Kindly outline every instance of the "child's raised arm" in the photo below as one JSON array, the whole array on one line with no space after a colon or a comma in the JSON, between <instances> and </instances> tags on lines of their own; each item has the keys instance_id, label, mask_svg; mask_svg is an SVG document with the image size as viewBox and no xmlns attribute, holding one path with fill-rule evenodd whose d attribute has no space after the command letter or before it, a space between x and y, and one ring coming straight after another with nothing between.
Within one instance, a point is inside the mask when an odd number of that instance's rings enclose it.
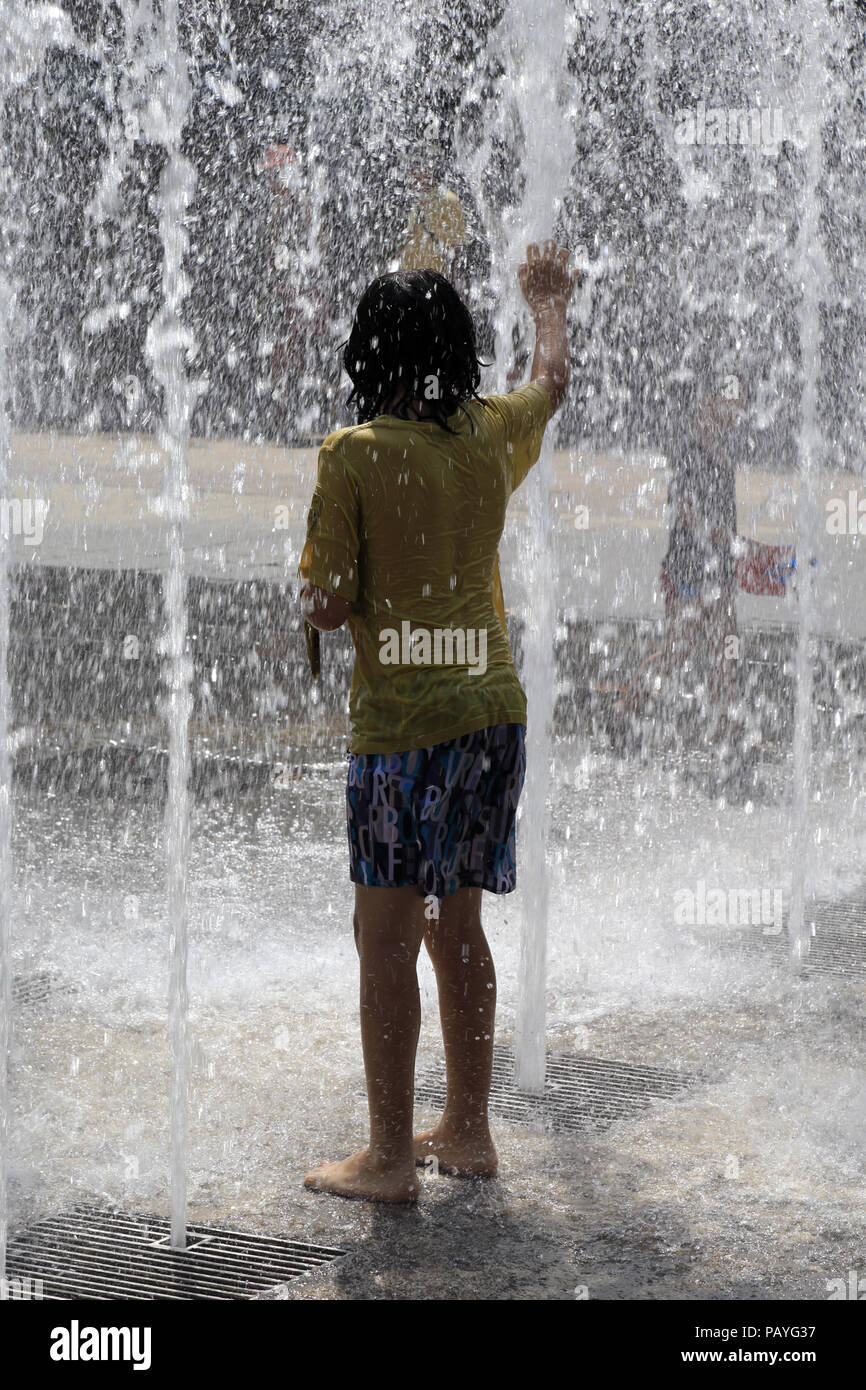
<instances>
[{"instance_id":1,"label":"child's raised arm","mask_svg":"<svg viewBox=\"0 0 866 1390\"><path fill-rule=\"evenodd\" d=\"M534 243L527 246L527 261L520 266L518 273L521 288L534 319L536 331L536 347L532 365L531 380L544 387L549 394L554 412L558 409L564 398L570 374L569 348L566 321L566 305L580 276L577 270L568 266L569 249L557 247L555 241L547 240L541 249Z\"/></svg>"}]
</instances>

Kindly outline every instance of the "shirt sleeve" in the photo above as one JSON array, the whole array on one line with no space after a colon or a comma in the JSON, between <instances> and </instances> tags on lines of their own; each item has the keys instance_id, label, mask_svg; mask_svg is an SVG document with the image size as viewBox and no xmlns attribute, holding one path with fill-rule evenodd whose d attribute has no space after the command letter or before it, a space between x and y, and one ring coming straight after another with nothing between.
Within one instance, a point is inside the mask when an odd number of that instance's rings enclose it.
<instances>
[{"instance_id":1,"label":"shirt sleeve","mask_svg":"<svg viewBox=\"0 0 866 1390\"><path fill-rule=\"evenodd\" d=\"M504 395L492 395L484 398L485 404L504 443L509 469L509 480L512 491L519 486L539 457L545 428L552 415L552 405L547 390L537 383L530 383Z\"/></svg>"},{"instance_id":2,"label":"shirt sleeve","mask_svg":"<svg viewBox=\"0 0 866 1390\"><path fill-rule=\"evenodd\" d=\"M298 569L299 576L308 583L353 602L357 599L359 590L360 510L357 489L337 443L325 442L319 451L317 481L308 515L306 538Z\"/></svg>"}]
</instances>

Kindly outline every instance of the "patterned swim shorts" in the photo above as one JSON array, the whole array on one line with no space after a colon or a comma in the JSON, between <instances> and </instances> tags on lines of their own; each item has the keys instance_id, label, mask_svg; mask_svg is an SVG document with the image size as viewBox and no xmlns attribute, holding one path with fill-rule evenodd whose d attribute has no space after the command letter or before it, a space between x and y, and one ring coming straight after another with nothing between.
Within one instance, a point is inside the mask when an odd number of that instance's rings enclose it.
<instances>
[{"instance_id":1,"label":"patterned swim shorts","mask_svg":"<svg viewBox=\"0 0 866 1390\"><path fill-rule=\"evenodd\" d=\"M394 754L350 754L346 794L351 881L368 886L418 886L420 892L440 898L468 885L501 894L513 891L516 885L515 814L525 775L525 730L522 724L500 724L426 748Z\"/></svg>"}]
</instances>

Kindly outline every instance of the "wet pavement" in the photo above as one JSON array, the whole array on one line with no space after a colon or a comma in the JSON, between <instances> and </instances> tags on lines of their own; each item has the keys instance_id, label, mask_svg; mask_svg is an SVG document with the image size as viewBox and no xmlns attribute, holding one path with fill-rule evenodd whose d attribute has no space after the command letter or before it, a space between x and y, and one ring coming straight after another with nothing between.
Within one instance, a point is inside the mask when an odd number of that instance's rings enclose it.
<instances>
[{"instance_id":1,"label":"wet pavement","mask_svg":"<svg viewBox=\"0 0 866 1390\"><path fill-rule=\"evenodd\" d=\"M798 977L778 950L763 950L761 925L740 927L752 950L719 949L738 934L676 921L675 895L703 880L726 888L779 883L788 899L788 767L768 768L779 793L768 807L712 804L672 770L641 769L559 743L551 835L552 911L548 989L549 1047L557 1052L681 1070L698 1078L676 1098L585 1134L552 1133L494 1119L502 1176L473 1183L425 1173L417 1208L392 1210L305 1192L301 1179L311 1166L363 1144L366 1107L357 1023L357 975L343 829L341 767L227 800L201 800L194 809L191 902L192 1092L189 1218L341 1247L348 1256L269 1295L294 1299L826 1299L828 1282L866 1268L866 1206L863 977ZM17 796L13 950L18 978L49 969L57 985L42 1002L17 1007L13 1055L12 1212L16 1227L85 1200L165 1214L168 1209L167 927L163 912L160 808L144 800L111 801L62 793ZM862 795L837 768L824 771L814 832L826 846L814 890L851 893L858 885L857 815ZM510 899L485 898L485 914L499 978L498 1042L512 1042L517 990L519 891ZM423 961L420 1073L440 1058L432 971ZM419 1127L434 1116L419 1105Z\"/></svg>"},{"instance_id":2,"label":"wet pavement","mask_svg":"<svg viewBox=\"0 0 866 1390\"><path fill-rule=\"evenodd\" d=\"M292 1299L826 1299L828 1282L866 1269L864 975L801 976L754 919L734 932L678 919L677 902L715 884L727 894L765 890L791 898L791 765L785 738L761 746L762 796L711 795L700 759L679 748L616 755L590 719L559 717L548 858L552 896L547 1003L549 1048L564 1055L675 1069L694 1078L680 1095L598 1130L558 1134L495 1118L501 1178L479 1184L425 1174L417 1208L397 1211L305 1192L306 1170L363 1144L366 1107L357 1023L357 984L343 818L344 657L331 648L330 702L317 702L281 666L272 638L293 577L316 453L223 442L194 445L188 564L199 585L189 624L196 643L195 788L190 909L193 1088L189 1218L341 1247L347 1256L272 1295ZM160 462L150 443L106 438L17 436L14 471L19 492L51 501L40 545L13 538L13 561L30 572L15 597L13 657L28 680L12 681L27 717L18 715L12 949L19 986L14 1025L11 1208L15 1228L84 1201L168 1213L168 930L164 906L161 791L165 747L158 698L158 581L166 534L159 513ZM661 607L654 583L664 543L665 468L657 456L591 458L562 452L555 457L561 646L571 651L567 704L608 625L631 659ZM831 899L860 891L862 788L852 731L828 705L816 747L810 893ZM778 711L795 610L781 601L743 600L740 619L753 633L749 659L772 672L762 707ZM863 557L856 536L826 544L825 630L858 639L866 625L856 594ZM499 978L498 1043L512 1043L518 987L519 893L484 905ZM795 500L789 477L754 472L739 479L742 530L766 540L792 538ZM423 961L420 1075L441 1059L432 971ZM135 614L151 614L149 676L118 663ZM518 493L503 550L506 595L523 614L516 541L524 518ZM251 604L248 586L265 578L277 586ZM100 606L78 593L85 584L112 600ZM824 493L847 489L846 478L825 476ZM589 528L574 525L580 505L589 506ZM419 1104L419 1127L434 1116Z\"/></svg>"}]
</instances>

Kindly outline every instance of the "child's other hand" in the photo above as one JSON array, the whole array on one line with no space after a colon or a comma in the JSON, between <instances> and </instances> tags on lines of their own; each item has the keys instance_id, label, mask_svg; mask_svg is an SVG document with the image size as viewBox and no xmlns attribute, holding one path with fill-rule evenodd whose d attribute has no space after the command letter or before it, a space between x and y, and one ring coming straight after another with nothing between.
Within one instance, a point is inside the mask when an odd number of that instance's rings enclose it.
<instances>
[{"instance_id":1,"label":"child's other hand","mask_svg":"<svg viewBox=\"0 0 866 1390\"><path fill-rule=\"evenodd\" d=\"M564 308L580 278L580 271L568 266L570 251L566 248L557 246L553 240L546 240L541 250L535 242L527 246L527 261L519 267L518 276L524 297L534 315L549 307Z\"/></svg>"}]
</instances>

